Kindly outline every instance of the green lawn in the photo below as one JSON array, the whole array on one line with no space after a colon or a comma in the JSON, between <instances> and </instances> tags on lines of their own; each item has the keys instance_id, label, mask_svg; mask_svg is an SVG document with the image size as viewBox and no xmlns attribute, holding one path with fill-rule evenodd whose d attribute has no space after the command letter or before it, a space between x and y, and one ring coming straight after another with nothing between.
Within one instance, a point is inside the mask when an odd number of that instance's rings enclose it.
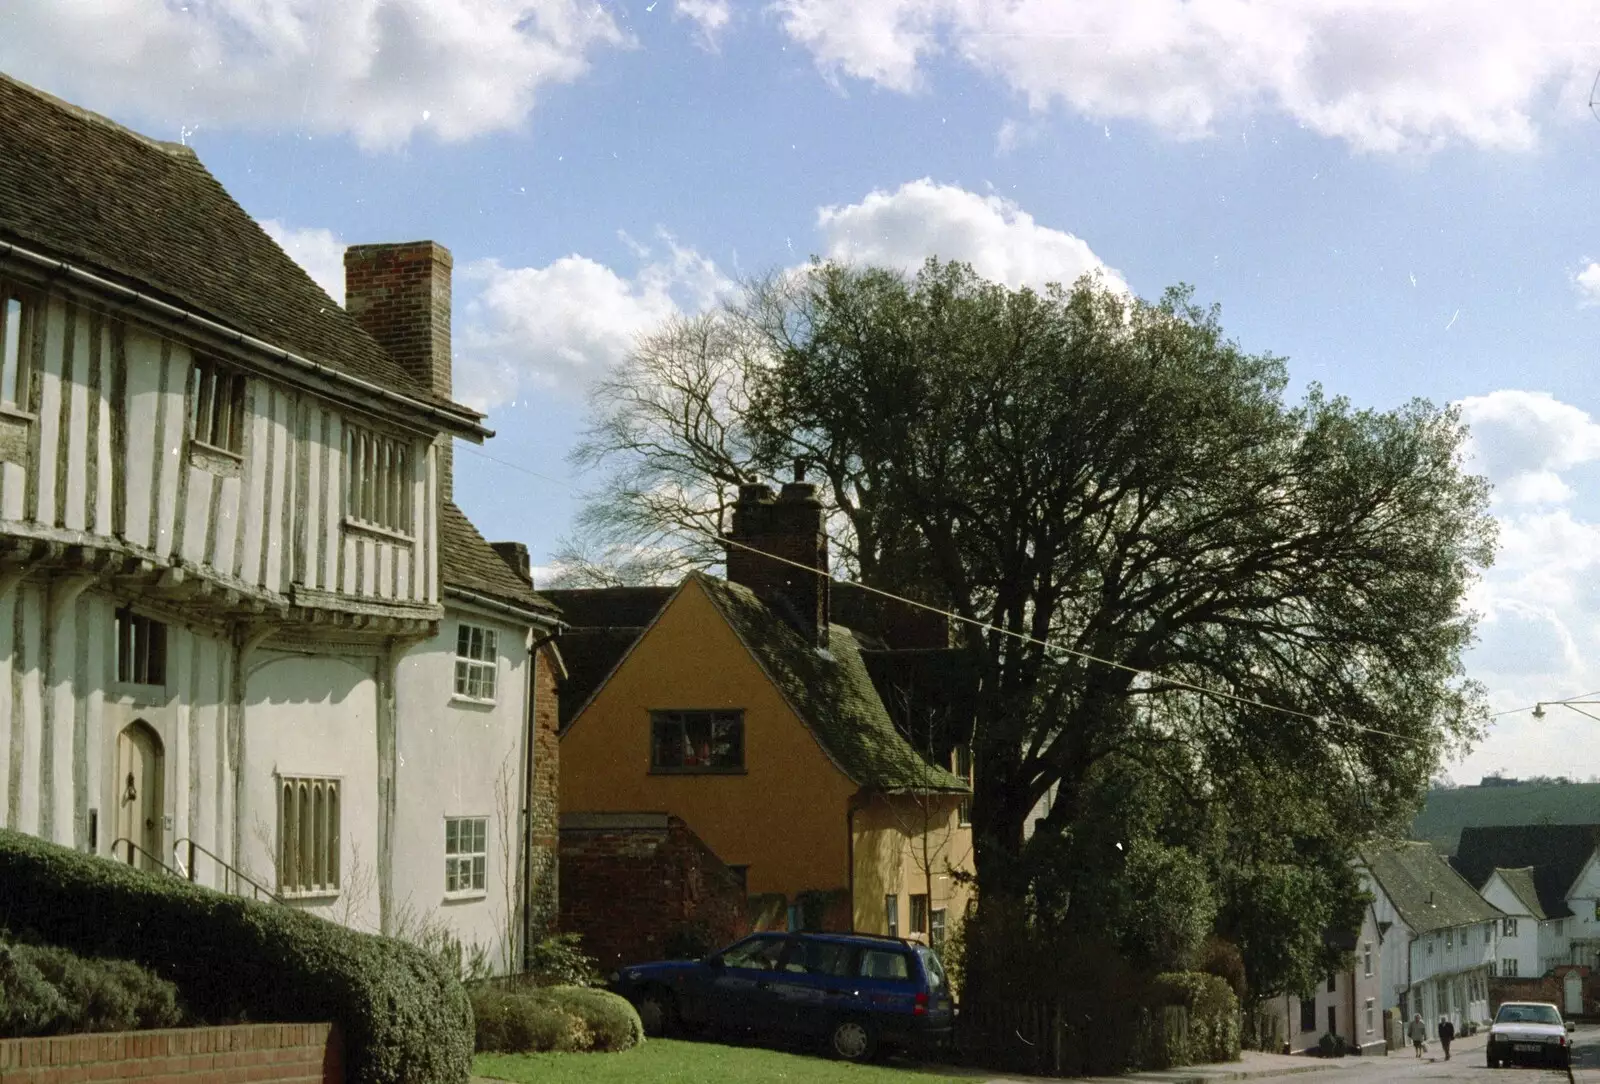
<instances>
[{"instance_id":1,"label":"green lawn","mask_svg":"<svg viewBox=\"0 0 1600 1084\"><path fill-rule=\"evenodd\" d=\"M939 1084L951 1081L972 1084L974 1078L908 1068L843 1063L818 1056L808 1056L750 1047L655 1039L631 1050L612 1054L481 1054L474 1059L473 1075L530 1084L703 1084L708 1081L783 1081L792 1084Z\"/></svg>"}]
</instances>

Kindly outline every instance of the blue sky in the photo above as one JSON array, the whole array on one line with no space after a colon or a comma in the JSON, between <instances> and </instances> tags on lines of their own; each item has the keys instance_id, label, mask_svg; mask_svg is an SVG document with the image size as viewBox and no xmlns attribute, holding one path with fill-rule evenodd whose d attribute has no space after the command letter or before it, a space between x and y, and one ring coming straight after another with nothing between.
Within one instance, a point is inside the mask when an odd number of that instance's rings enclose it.
<instances>
[{"instance_id":1,"label":"blue sky","mask_svg":"<svg viewBox=\"0 0 1600 1084\"><path fill-rule=\"evenodd\" d=\"M1500 710L1600 689L1600 400L1595 344L1600 331L1600 126L1588 103L1600 62L1600 16L1559 0L1287 0L1267 5L1238 0L603 0L12 0L0 44L0 69L157 137L186 140L235 196L337 297L343 244L431 237L454 251L457 394L489 410L499 435L485 451L551 477L542 480L464 451L457 456L457 499L489 536L526 539L542 563L566 528L582 486L563 461L583 423L583 388L660 319L713 304L738 276L789 266L815 253L913 266L928 254L969 260L988 276L1033 285L1103 265L1145 296L1187 281L1246 347L1287 356L1297 392L1313 379L1361 404L1390 408L1414 396L1461 403L1474 428L1475 465L1495 482L1503 553L1470 602L1485 618L1468 666ZM1559 708L1538 723L1524 711L1502 717L1475 753L1447 770L1462 782L1492 771L1600 774L1600 723Z\"/></svg>"}]
</instances>

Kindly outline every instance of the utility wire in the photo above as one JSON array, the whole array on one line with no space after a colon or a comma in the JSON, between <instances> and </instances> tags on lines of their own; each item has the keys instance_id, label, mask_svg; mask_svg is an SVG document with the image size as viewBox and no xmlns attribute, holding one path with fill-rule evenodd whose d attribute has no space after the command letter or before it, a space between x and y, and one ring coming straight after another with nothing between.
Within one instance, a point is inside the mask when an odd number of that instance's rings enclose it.
<instances>
[{"instance_id":1,"label":"utility wire","mask_svg":"<svg viewBox=\"0 0 1600 1084\"><path fill-rule=\"evenodd\" d=\"M873 594L970 625L987 632L994 632L1095 663L1137 674L1149 673L1115 660L1105 659L1081 650L1039 639L1028 634L1007 629L858 582L855 586ZM1206 695L1321 724L1329 724L1422 746L1427 744L1414 737L1343 720L1320 716L1193 683L1181 678L1161 676L1168 684ZM584 492L568 481L498 457L469 446L463 449L480 458L562 487L579 497ZM715 534L703 528L697 528L707 537L820 576L827 576L826 572ZM93 310L108 318L121 319L124 315L119 308L81 296L74 299L81 308ZM139 323L140 331L163 341L192 350L194 345L163 330Z\"/></svg>"},{"instance_id":2,"label":"utility wire","mask_svg":"<svg viewBox=\"0 0 1600 1084\"><path fill-rule=\"evenodd\" d=\"M862 583L851 585L858 589L975 627L982 631L997 633L1098 664L1136 674L1151 673L1118 661L1104 658L1082 650L1042 640L1027 633L1008 629ZM1193 683L1181 678L1161 675L1161 680L1171 685L1206 695L1322 724L1330 724L1361 732L1421 745L1426 743L1414 737L1339 719L1320 716ZM728 537L717 538L712 532L703 528L694 528L714 540L818 576L827 577L827 573L804 563L765 551ZM567 481L541 473L470 447L465 450L478 457L559 485L580 496L583 492Z\"/></svg>"}]
</instances>

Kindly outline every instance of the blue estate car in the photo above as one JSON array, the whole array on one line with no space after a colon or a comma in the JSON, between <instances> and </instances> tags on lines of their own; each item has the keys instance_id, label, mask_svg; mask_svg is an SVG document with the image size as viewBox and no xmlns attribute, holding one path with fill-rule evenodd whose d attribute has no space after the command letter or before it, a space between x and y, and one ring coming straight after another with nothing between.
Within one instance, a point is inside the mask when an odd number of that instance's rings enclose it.
<instances>
[{"instance_id":1,"label":"blue estate car","mask_svg":"<svg viewBox=\"0 0 1600 1084\"><path fill-rule=\"evenodd\" d=\"M930 947L874 934L809 933L757 933L701 960L657 962L628 967L612 975L612 988L635 1004L649 1034L664 1034L681 1026L749 1031L761 1037L795 1037L822 1040L836 1057L856 1061L871 1059L881 1045L916 1052L937 1048L951 1036L954 1012L948 984L937 954Z\"/></svg>"}]
</instances>

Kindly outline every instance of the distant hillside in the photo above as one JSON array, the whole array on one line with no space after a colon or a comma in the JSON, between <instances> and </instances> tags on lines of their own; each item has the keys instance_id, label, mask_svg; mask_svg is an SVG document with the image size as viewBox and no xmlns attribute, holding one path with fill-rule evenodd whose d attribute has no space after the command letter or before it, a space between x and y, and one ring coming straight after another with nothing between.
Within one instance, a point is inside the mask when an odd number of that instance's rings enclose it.
<instances>
[{"instance_id":1,"label":"distant hillside","mask_svg":"<svg viewBox=\"0 0 1600 1084\"><path fill-rule=\"evenodd\" d=\"M1471 786L1430 790L1422 811L1413 822L1411 838L1429 842L1445 856L1454 856L1462 828L1471 825L1495 826L1549 824L1600 824L1600 783L1506 783L1486 786Z\"/></svg>"}]
</instances>

